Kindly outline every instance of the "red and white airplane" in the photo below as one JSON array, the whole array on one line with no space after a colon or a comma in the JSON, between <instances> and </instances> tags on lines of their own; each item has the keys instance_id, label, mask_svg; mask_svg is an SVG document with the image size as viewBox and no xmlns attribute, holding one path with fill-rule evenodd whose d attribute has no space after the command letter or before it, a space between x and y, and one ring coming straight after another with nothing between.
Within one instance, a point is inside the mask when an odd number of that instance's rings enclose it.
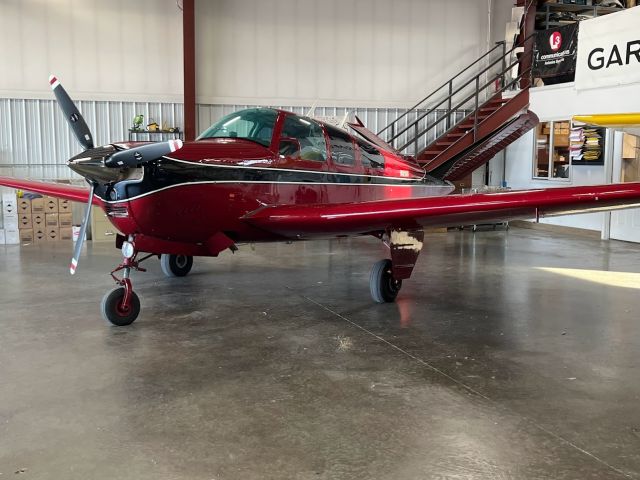
<instances>
[{"instance_id":1,"label":"red and white airplane","mask_svg":"<svg viewBox=\"0 0 640 480\"><path fill-rule=\"evenodd\" d=\"M234 112L215 123L194 142L116 143L95 148L90 131L79 111L55 77L49 79L59 104L84 151L68 161L68 166L87 180L90 188L1 177L0 184L88 204L70 268L72 275L76 269L92 205L98 205L121 234L115 240L125 259L111 274L118 286L104 296L100 307L103 317L116 326L130 325L140 313L140 302L131 285L130 270L144 271L139 264L150 257L159 256L163 272L169 276L187 276L195 256L215 256L242 243L299 240L372 234L389 246L390 257L374 264L370 278L371 295L376 302L394 302L404 280L409 278L423 245L424 226L453 226L587 212L640 206L640 183L544 189L470 195L454 195L451 183L429 175L412 159L402 155L359 123L350 125L358 136L324 123L277 109L257 108Z\"/></svg>"}]
</instances>

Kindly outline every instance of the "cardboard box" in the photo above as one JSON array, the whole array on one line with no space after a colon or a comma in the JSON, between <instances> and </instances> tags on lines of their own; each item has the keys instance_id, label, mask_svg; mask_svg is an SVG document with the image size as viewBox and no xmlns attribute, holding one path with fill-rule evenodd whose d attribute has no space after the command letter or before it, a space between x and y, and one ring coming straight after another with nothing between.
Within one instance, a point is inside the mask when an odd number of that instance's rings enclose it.
<instances>
[{"instance_id":1,"label":"cardboard box","mask_svg":"<svg viewBox=\"0 0 640 480\"><path fill-rule=\"evenodd\" d=\"M114 241L116 236L120 232L110 223L98 222L93 225L92 236L92 240L95 242Z\"/></svg>"},{"instance_id":2,"label":"cardboard box","mask_svg":"<svg viewBox=\"0 0 640 480\"><path fill-rule=\"evenodd\" d=\"M32 213L31 208L31 200L27 198L19 198L18 201L18 214L28 214L30 215Z\"/></svg>"},{"instance_id":3,"label":"cardboard box","mask_svg":"<svg viewBox=\"0 0 640 480\"><path fill-rule=\"evenodd\" d=\"M9 229L5 229L5 244L8 245L16 245L20 243L20 240L19 233L18 229L13 230Z\"/></svg>"},{"instance_id":4,"label":"cardboard box","mask_svg":"<svg viewBox=\"0 0 640 480\"><path fill-rule=\"evenodd\" d=\"M34 234L33 239L34 237L34 243L38 243L45 242L47 238L45 229L44 227L40 227L38 228L34 228Z\"/></svg>"},{"instance_id":5,"label":"cardboard box","mask_svg":"<svg viewBox=\"0 0 640 480\"><path fill-rule=\"evenodd\" d=\"M57 241L59 238L59 229L56 225L56 227L51 227L47 226L46 233L47 241Z\"/></svg>"},{"instance_id":6,"label":"cardboard box","mask_svg":"<svg viewBox=\"0 0 640 480\"><path fill-rule=\"evenodd\" d=\"M32 214L41 213L45 213L45 205L44 198L40 197L39 198L35 198L31 199L31 212Z\"/></svg>"},{"instance_id":7,"label":"cardboard box","mask_svg":"<svg viewBox=\"0 0 640 480\"><path fill-rule=\"evenodd\" d=\"M569 135L567 135L555 134L554 141L554 147L569 147Z\"/></svg>"},{"instance_id":8,"label":"cardboard box","mask_svg":"<svg viewBox=\"0 0 640 480\"><path fill-rule=\"evenodd\" d=\"M4 229L0 229L0 245L4 245L5 243L5 231Z\"/></svg>"},{"instance_id":9,"label":"cardboard box","mask_svg":"<svg viewBox=\"0 0 640 480\"><path fill-rule=\"evenodd\" d=\"M33 243L34 241L34 233L33 229L21 229L19 232L20 243L24 244L25 243Z\"/></svg>"},{"instance_id":10,"label":"cardboard box","mask_svg":"<svg viewBox=\"0 0 640 480\"><path fill-rule=\"evenodd\" d=\"M61 228L72 227L73 224L72 215L71 213L59 213L58 216L58 226Z\"/></svg>"},{"instance_id":11,"label":"cardboard box","mask_svg":"<svg viewBox=\"0 0 640 480\"><path fill-rule=\"evenodd\" d=\"M19 227L21 229L32 229L32 215L30 214L20 213L18 217Z\"/></svg>"},{"instance_id":12,"label":"cardboard box","mask_svg":"<svg viewBox=\"0 0 640 480\"><path fill-rule=\"evenodd\" d=\"M61 213L71 213L72 211L72 202L68 200L60 199L58 199L58 212Z\"/></svg>"},{"instance_id":13,"label":"cardboard box","mask_svg":"<svg viewBox=\"0 0 640 480\"><path fill-rule=\"evenodd\" d=\"M19 228L19 220L17 216L9 216L5 215L4 218L3 225L5 230L18 230Z\"/></svg>"},{"instance_id":14,"label":"cardboard box","mask_svg":"<svg viewBox=\"0 0 640 480\"><path fill-rule=\"evenodd\" d=\"M37 214L32 214L32 225L34 228L40 226L44 227L45 223L45 214L43 213L35 213Z\"/></svg>"},{"instance_id":15,"label":"cardboard box","mask_svg":"<svg viewBox=\"0 0 640 480\"><path fill-rule=\"evenodd\" d=\"M57 242L60 236L60 229L57 227L47 227L47 242Z\"/></svg>"},{"instance_id":16,"label":"cardboard box","mask_svg":"<svg viewBox=\"0 0 640 480\"><path fill-rule=\"evenodd\" d=\"M59 225L59 214L57 213L46 213L45 218L45 225L48 227L58 227Z\"/></svg>"},{"instance_id":17,"label":"cardboard box","mask_svg":"<svg viewBox=\"0 0 640 480\"><path fill-rule=\"evenodd\" d=\"M50 213L58 213L58 199L54 197L45 197L44 199L45 213L49 214Z\"/></svg>"},{"instance_id":18,"label":"cardboard box","mask_svg":"<svg viewBox=\"0 0 640 480\"><path fill-rule=\"evenodd\" d=\"M71 241L72 239L72 227L61 227L59 230L59 239L62 241Z\"/></svg>"},{"instance_id":19,"label":"cardboard box","mask_svg":"<svg viewBox=\"0 0 640 480\"><path fill-rule=\"evenodd\" d=\"M15 193L3 193L2 196L2 213L5 218L10 217L17 217L18 212L17 211L17 201Z\"/></svg>"}]
</instances>

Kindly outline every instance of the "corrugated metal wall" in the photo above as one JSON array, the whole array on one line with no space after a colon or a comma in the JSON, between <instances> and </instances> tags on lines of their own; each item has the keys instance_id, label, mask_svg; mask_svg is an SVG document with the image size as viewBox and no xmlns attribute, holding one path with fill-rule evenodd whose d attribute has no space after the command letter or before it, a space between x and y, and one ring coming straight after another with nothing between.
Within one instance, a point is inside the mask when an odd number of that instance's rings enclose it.
<instances>
[{"instance_id":1,"label":"corrugated metal wall","mask_svg":"<svg viewBox=\"0 0 640 480\"><path fill-rule=\"evenodd\" d=\"M42 179L59 179L78 178L66 165L66 160L80 152L81 149L54 100L20 99L10 99L2 98L0 102L0 175L6 175ZM143 114L146 122L152 119L161 125L165 122L170 126L183 126L183 104L177 103L126 102L88 101L76 101L77 104L94 136L94 142L99 145L128 139L128 129L135 114Z\"/></svg>"},{"instance_id":2,"label":"corrugated metal wall","mask_svg":"<svg viewBox=\"0 0 640 480\"><path fill-rule=\"evenodd\" d=\"M348 114L349 121L353 120L356 115L361 119L367 128L376 133L384 128L407 111L406 109L392 108L324 107L316 107L314 113L314 117L337 117L341 118ZM241 109L255 107L259 105L207 105L199 104L197 108L197 125L198 131L202 131L218 119L225 115ZM418 146L418 151L446 131L446 124L443 120L437 127L426 136L420 139ZM421 131L427 124L431 124L437 119L444 115L444 111L437 110L419 122L418 127ZM399 130L413 122L420 116L424 114L426 110L417 110L407 115L398 127ZM276 106L276 107L299 114L307 114L311 107L307 106L302 107L287 105ZM407 133L398 138L397 145L401 145L407 141ZM461 120L466 113L458 111L455 116L455 121ZM414 145L410 145L404 153L409 154L414 154ZM386 133L381 136L386 138Z\"/></svg>"},{"instance_id":3,"label":"corrugated metal wall","mask_svg":"<svg viewBox=\"0 0 640 480\"><path fill-rule=\"evenodd\" d=\"M66 165L66 160L80 152L81 148L72 133L54 100L20 99L5 99L0 99L0 175L39 179L67 179L78 178ZM141 113L145 116L145 123L152 119L162 125L165 121L170 126L183 126L183 104L175 103L79 101L78 106L93 133L96 146L127 139L130 123L134 116ZM316 107L315 116L328 116L343 117L347 112L351 121L356 114L370 130L377 132L404 113L405 109L393 108L372 108ZM255 107L257 105L197 105L197 127L200 132L226 114L245 108ZM300 114L306 114L311 107L303 107L282 105L277 107ZM430 124L443 113L435 112L420 123L421 129L427 120ZM422 148L435 138L435 132L430 132L430 136L422 139L418 146ZM407 123L412 122L420 112L413 112L405 118ZM445 125L442 121L437 135L445 132ZM412 145L405 153L413 153ZM463 113L459 112L456 117L460 119ZM406 137L399 140L405 141Z\"/></svg>"}]
</instances>

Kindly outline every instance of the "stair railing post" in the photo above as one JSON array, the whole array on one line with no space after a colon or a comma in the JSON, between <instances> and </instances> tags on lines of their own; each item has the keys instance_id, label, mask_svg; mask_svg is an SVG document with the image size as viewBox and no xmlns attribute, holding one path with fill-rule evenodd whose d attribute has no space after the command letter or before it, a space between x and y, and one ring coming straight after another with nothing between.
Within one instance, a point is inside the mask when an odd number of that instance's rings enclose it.
<instances>
[{"instance_id":1,"label":"stair railing post","mask_svg":"<svg viewBox=\"0 0 640 480\"><path fill-rule=\"evenodd\" d=\"M507 56L506 47L506 41L502 41L502 63L501 84L501 89L504 89L505 85L506 67L506 54Z\"/></svg>"},{"instance_id":2,"label":"stair railing post","mask_svg":"<svg viewBox=\"0 0 640 480\"><path fill-rule=\"evenodd\" d=\"M417 160L418 152L418 121L417 119L414 128L414 156Z\"/></svg>"},{"instance_id":3,"label":"stair railing post","mask_svg":"<svg viewBox=\"0 0 640 480\"><path fill-rule=\"evenodd\" d=\"M396 139L395 138L395 128L396 124L395 121L391 123L391 131L390 144L395 148Z\"/></svg>"},{"instance_id":4,"label":"stair railing post","mask_svg":"<svg viewBox=\"0 0 640 480\"><path fill-rule=\"evenodd\" d=\"M448 98L447 115L447 123L446 121L447 128L447 132L451 127L452 104L453 86L453 80L450 80L448 86L449 84L449 94Z\"/></svg>"},{"instance_id":5,"label":"stair railing post","mask_svg":"<svg viewBox=\"0 0 640 480\"><path fill-rule=\"evenodd\" d=\"M480 79L478 74L475 80L475 106L474 123L473 127L474 133L474 143L477 139L477 132L479 109L479 97Z\"/></svg>"}]
</instances>

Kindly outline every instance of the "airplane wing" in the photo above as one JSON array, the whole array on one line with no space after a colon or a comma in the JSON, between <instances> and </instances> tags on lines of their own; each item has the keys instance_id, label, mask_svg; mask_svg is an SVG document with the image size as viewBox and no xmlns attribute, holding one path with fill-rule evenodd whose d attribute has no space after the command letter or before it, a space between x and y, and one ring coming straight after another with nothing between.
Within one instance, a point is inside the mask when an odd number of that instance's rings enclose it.
<instances>
[{"instance_id":1,"label":"airplane wing","mask_svg":"<svg viewBox=\"0 0 640 480\"><path fill-rule=\"evenodd\" d=\"M627 132L636 135L640 135L640 113L619 113L617 114L580 115L578 115L573 117L573 119L587 124L610 128Z\"/></svg>"},{"instance_id":2,"label":"airplane wing","mask_svg":"<svg viewBox=\"0 0 640 480\"><path fill-rule=\"evenodd\" d=\"M73 201L87 203L89 196L89 189L82 187L73 185L35 181L14 178L10 177L0 176L0 186L10 187L41 194ZM91 203L100 205L100 202L95 196Z\"/></svg>"},{"instance_id":3,"label":"airplane wing","mask_svg":"<svg viewBox=\"0 0 640 480\"><path fill-rule=\"evenodd\" d=\"M428 226L445 227L572 214L638 207L640 203L640 182L632 183L514 191L495 193L452 195L440 197L429 197L356 203L273 206L265 206L245 216L244 220L253 225L288 238L300 238L316 236L348 234L361 234L382 231L388 228L400 228L413 229Z\"/></svg>"}]
</instances>

